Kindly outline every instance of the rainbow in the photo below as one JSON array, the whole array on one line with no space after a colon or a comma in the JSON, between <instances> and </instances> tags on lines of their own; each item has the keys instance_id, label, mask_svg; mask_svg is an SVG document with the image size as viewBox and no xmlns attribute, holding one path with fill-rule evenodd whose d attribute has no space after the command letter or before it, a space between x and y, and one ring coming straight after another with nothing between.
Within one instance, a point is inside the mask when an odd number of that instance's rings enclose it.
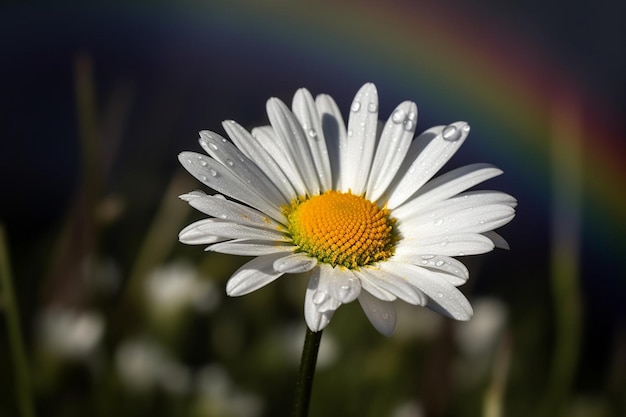
<instances>
[{"instance_id":1,"label":"rainbow","mask_svg":"<svg viewBox=\"0 0 626 417\"><path fill-rule=\"evenodd\" d=\"M356 0L340 1L322 0L311 3L277 0L260 2L245 0L219 0L210 2L188 2L183 8L178 5L130 11L145 14L156 24L175 21L175 29L196 33L201 44L208 38L217 43L232 36L249 50L272 51L273 56L284 56L284 62L260 63L266 65L289 66L291 60L303 60L303 64L338 71L335 78L328 77L327 73L312 76L313 70L303 76L296 86L307 86L314 93L327 92L336 97L341 88L352 95L362 83L372 81L379 86L382 110L387 97L415 100L424 114L439 116L433 123L442 124L456 120L467 120L472 126L472 139L463 147L483 161L491 162L505 170L505 179L524 190L526 201L520 201L520 218L524 209L540 203L547 208L551 202L553 171L551 167L554 146L561 146L566 165L569 157L572 173L582 172L583 193L582 197L583 227L586 238L594 239L593 247L602 248L607 256L620 254L626 232L626 194L619 183L626 177L626 167L622 162L626 149L617 119L608 106L578 79L575 70L558 61L557 55L531 38L494 19L457 4L452 8L432 2L380 2ZM581 149L572 151L566 140L555 141L553 137L555 106L571 101L578 103L579 117L572 115L571 123L577 126ZM319 92L312 84L323 86Z\"/></svg>"},{"instance_id":2,"label":"rainbow","mask_svg":"<svg viewBox=\"0 0 626 417\"><path fill-rule=\"evenodd\" d=\"M573 71L557 61L550 52L499 23L465 10L447 10L433 4L393 3L358 1L317 1L314 6L288 1L250 2L243 1L214 4L208 9L211 19L249 39L284 50L285 57L306 55L321 67L328 65L339 66L353 75L354 89L363 81L373 81L400 92L404 98L427 98L429 110L470 121L480 139L473 141L485 158L505 168L507 174L549 199L550 188L551 118L559 102L577 100L581 106L578 135L582 138L582 161L577 168L583 172L585 224L594 238L601 238L612 248L622 247L626 229L623 216L626 211L626 198L618 182L626 177L624 164L625 146L618 134L617 124L607 107L578 81ZM566 142L562 151L567 154L569 150Z\"/></svg>"}]
</instances>

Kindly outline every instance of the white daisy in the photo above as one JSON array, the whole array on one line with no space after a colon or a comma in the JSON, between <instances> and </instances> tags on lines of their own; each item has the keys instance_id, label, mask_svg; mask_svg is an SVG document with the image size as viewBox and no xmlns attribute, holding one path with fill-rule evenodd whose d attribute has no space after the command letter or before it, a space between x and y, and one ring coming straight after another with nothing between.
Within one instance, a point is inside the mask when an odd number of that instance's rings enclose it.
<instances>
[{"instance_id":1,"label":"white daisy","mask_svg":"<svg viewBox=\"0 0 626 417\"><path fill-rule=\"evenodd\" d=\"M266 102L270 126L255 127L250 133L234 121L224 121L223 126L232 142L211 131L200 132L200 143L209 156L192 152L182 152L178 159L192 175L222 195L209 195L197 190L180 197L210 218L193 223L181 231L179 237L182 243L209 245L206 250L255 257L236 271L227 283L227 293L233 297L247 294L272 282L286 273L310 273L304 308L306 323L313 332L323 329L341 305L358 299L365 313L376 329L389 336L395 328L396 314L393 302L399 299L411 304L425 306L457 320L468 320L472 314L472 307L457 287L468 279L468 268L452 257L485 253L497 246L507 247L506 241L493 231L514 218L515 199L503 192L466 190L503 172L488 164L467 165L431 179L465 141L470 129L465 121L431 128L414 138L418 108L413 102L405 101L396 108L386 122L379 122L377 90L373 84L366 84L358 91L351 105L347 128L335 102L329 95L319 95L314 99L306 89L297 90L290 109L276 97Z\"/></svg>"}]
</instances>

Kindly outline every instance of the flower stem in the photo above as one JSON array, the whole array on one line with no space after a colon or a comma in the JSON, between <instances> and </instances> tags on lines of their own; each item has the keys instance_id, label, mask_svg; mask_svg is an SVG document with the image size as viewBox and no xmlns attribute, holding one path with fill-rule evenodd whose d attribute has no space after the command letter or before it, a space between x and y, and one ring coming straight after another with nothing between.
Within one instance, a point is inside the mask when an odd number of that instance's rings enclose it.
<instances>
[{"instance_id":1,"label":"flower stem","mask_svg":"<svg viewBox=\"0 0 626 417\"><path fill-rule=\"evenodd\" d=\"M0 288L6 317L8 334L10 347L13 358L13 364L16 381L16 388L19 404L19 409L22 417L34 417L35 415L30 381L30 377L20 324L20 320L18 308L13 288L10 264L7 245L3 225L0 223Z\"/></svg>"},{"instance_id":2,"label":"flower stem","mask_svg":"<svg viewBox=\"0 0 626 417\"><path fill-rule=\"evenodd\" d=\"M314 332L307 327L307 332L305 338L298 377L296 384L294 411L293 417L306 417L308 413L314 375L317 359L322 333L322 331Z\"/></svg>"}]
</instances>

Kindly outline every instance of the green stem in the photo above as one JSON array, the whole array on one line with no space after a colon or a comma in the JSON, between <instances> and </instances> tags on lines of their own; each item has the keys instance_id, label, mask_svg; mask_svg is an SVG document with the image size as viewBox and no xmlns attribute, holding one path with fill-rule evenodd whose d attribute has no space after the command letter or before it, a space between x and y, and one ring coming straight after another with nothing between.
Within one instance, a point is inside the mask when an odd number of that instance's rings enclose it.
<instances>
[{"instance_id":1,"label":"green stem","mask_svg":"<svg viewBox=\"0 0 626 417\"><path fill-rule=\"evenodd\" d=\"M4 227L0 223L0 287L1 287L7 323L7 328L10 346L13 358L13 363L16 381L20 413L24 417L34 417L35 415L27 361L20 324L20 318L17 304L13 288L10 264L7 245L5 237Z\"/></svg>"},{"instance_id":2,"label":"green stem","mask_svg":"<svg viewBox=\"0 0 626 417\"><path fill-rule=\"evenodd\" d=\"M314 375L317 359L322 333L322 331L314 332L307 327L307 332L305 338L298 377L296 384L294 411L293 417L306 417L308 413Z\"/></svg>"}]
</instances>

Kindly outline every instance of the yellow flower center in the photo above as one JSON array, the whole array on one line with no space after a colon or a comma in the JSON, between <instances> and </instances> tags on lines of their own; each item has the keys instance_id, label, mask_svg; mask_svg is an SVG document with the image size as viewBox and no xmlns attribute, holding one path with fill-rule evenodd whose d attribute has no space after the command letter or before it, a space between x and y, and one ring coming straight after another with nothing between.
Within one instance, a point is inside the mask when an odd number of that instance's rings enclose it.
<instances>
[{"instance_id":1,"label":"yellow flower center","mask_svg":"<svg viewBox=\"0 0 626 417\"><path fill-rule=\"evenodd\" d=\"M324 263L334 266L339 265L354 269L386 259L393 254L396 238L393 226L396 220L389 216L389 210L378 206L365 198L349 193L343 193L335 191L328 191L323 194L306 199L294 200L290 206L284 210L289 222L289 232L299 252L304 252Z\"/></svg>"}]
</instances>

